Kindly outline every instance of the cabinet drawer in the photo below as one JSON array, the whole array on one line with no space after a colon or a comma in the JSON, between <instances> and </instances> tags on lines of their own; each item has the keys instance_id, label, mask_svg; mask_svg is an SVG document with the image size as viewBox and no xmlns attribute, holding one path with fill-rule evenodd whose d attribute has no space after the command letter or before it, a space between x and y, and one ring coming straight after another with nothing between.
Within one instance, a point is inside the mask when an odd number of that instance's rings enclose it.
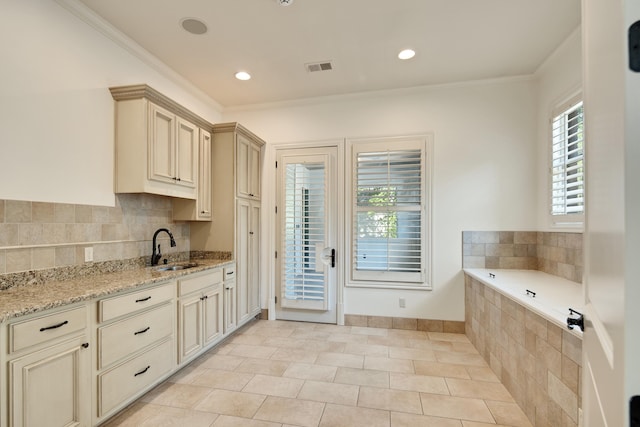
<instances>
[{"instance_id":1,"label":"cabinet drawer","mask_svg":"<svg viewBox=\"0 0 640 427\"><path fill-rule=\"evenodd\" d=\"M99 321L104 322L126 314L130 314L145 308L147 308L172 299L174 294L174 281L160 286L149 288L120 296L104 299L99 301Z\"/></svg>"},{"instance_id":2,"label":"cabinet drawer","mask_svg":"<svg viewBox=\"0 0 640 427\"><path fill-rule=\"evenodd\" d=\"M174 313L172 304L166 304L152 310L136 315L106 326L98 328L98 339L100 368L103 368L163 338L172 334L173 330L173 319Z\"/></svg>"},{"instance_id":3,"label":"cabinet drawer","mask_svg":"<svg viewBox=\"0 0 640 427\"><path fill-rule=\"evenodd\" d=\"M205 288L214 284L222 282L222 269L216 269L216 270L208 272L204 274L178 280L179 295L182 296Z\"/></svg>"},{"instance_id":4,"label":"cabinet drawer","mask_svg":"<svg viewBox=\"0 0 640 427\"><path fill-rule=\"evenodd\" d=\"M9 330L10 352L14 352L61 337L84 330L87 325L87 314L86 307L82 306L74 309L62 311L46 315L25 321L9 325Z\"/></svg>"},{"instance_id":5,"label":"cabinet drawer","mask_svg":"<svg viewBox=\"0 0 640 427\"><path fill-rule=\"evenodd\" d=\"M103 416L120 404L144 389L172 370L173 366L173 340L168 340L131 360L104 373L99 376L99 416Z\"/></svg>"},{"instance_id":6,"label":"cabinet drawer","mask_svg":"<svg viewBox=\"0 0 640 427\"><path fill-rule=\"evenodd\" d=\"M236 267L235 263L232 264L223 268L223 276L225 281L235 279L235 274Z\"/></svg>"}]
</instances>

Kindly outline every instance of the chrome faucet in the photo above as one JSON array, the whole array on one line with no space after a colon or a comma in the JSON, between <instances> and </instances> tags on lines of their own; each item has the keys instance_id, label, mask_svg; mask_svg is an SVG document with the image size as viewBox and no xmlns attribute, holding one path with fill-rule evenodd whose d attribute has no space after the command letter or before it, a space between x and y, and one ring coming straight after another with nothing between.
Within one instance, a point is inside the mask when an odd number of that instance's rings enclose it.
<instances>
[{"instance_id":1,"label":"chrome faucet","mask_svg":"<svg viewBox=\"0 0 640 427\"><path fill-rule=\"evenodd\" d=\"M169 235L170 239L170 246L175 248L176 243L172 234L167 228L161 228L156 230L153 236L152 243L153 248L152 252L151 265L154 266L158 264L158 262L162 256L160 248L160 244L157 244L157 253L156 250L156 243L157 235L161 232L165 232Z\"/></svg>"}]
</instances>

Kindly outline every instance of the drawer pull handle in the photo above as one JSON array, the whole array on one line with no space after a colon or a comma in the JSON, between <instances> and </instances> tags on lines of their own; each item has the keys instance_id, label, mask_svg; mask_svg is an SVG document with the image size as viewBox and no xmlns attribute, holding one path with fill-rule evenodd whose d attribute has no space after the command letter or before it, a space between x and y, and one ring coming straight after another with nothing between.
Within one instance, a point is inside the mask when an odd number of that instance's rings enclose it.
<instances>
[{"instance_id":1,"label":"drawer pull handle","mask_svg":"<svg viewBox=\"0 0 640 427\"><path fill-rule=\"evenodd\" d=\"M146 368L139 372L135 374L134 373L134 377L141 375L145 373L150 369L150 365L146 367Z\"/></svg>"},{"instance_id":2,"label":"drawer pull handle","mask_svg":"<svg viewBox=\"0 0 640 427\"><path fill-rule=\"evenodd\" d=\"M148 297L135 300L136 303L143 302L147 301L151 299L151 296L148 296Z\"/></svg>"},{"instance_id":3,"label":"drawer pull handle","mask_svg":"<svg viewBox=\"0 0 640 427\"><path fill-rule=\"evenodd\" d=\"M232 275L235 273L232 271L230 272L225 273L228 275Z\"/></svg>"},{"instance_id":4,"label":"drawer pull handle","mask_svg":"<svg viewBox=\"0 0 640 427\"><path fill-rule=\"evenodd\" d=\"M69 323L67 320L55 325L47 327L44 327L40 328L40 332L42 332L48 330L55 329L63 326Z\"/></svg>"},{"instance_id":5,"label":"drawer pull handle","mask_svg":"<svg viewBox=\"0 0 640 427\"><path fill-rule=\"evenodd\" d=\"M146 332L150 329L150 327L146 327L145 329L135 332L134 335L142 334Z\"/></svg>"}]
</instances>

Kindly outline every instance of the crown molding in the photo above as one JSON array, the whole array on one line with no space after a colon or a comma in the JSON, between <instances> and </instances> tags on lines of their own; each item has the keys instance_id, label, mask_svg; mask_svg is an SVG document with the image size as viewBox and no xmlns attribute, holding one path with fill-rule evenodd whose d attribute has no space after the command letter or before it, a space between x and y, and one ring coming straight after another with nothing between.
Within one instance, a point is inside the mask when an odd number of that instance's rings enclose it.
<instances>
[{"instance_id":1,"label":"crown molding","mask_svg":"<svg viewBox=\"0 0 640 427\"><path fill-rule=\"evenodd\" d=\"M201 101L210 106L218 112L222 114L223 106L210 97L180 74L175 71L144 48L85 5L78 0L55 0L59 5L96 30L141 61Z\"/></svg>"},{"instance_id":2,"label":"crown molding","mask_svg":"<svg viewBox=\"0 0 640 427\"><path fill-rule=\"evenodd\" d=\"M133 85L114 87L109 88L113 98L117 101L132 100L145 98L162 107L206 130L211 130L213 126L210 122L204 119L146 84Z\"/></svg>"},{"instance_id":3,"label":"crown molding","mask_svg":"<svg viewBox=\"0 0 640 427\"><path fill-rule=\"evenodd\" d=\"M229 122L225 123L221 123L213 125L212 134L221 133L236 132L254 141L260 145L267 144L264 140L250 131L239 123L235 122Z\"/></svg>"}]
</instances>

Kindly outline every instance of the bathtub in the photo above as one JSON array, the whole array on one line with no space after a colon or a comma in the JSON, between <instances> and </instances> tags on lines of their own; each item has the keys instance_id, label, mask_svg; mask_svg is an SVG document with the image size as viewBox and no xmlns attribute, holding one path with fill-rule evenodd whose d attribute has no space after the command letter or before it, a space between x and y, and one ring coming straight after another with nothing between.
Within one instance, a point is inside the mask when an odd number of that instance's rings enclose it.
<instances>
[{"instance_id":1,"label":"bathtub","mask_svg":"<svg viewBox=\"0 0 640 427\"><path fill-rule=\"evenodd\" d=\"M570 316L570 308L583 314L584 301L582 285L559 277L535 270L482 269L478 268L465 268L464 272L482 283L539 315L574 335L582 340L582 331L577 327L568 331L566 319ZM577 317L575 314L570 317Z\"/></svg>"}]
</instances>

